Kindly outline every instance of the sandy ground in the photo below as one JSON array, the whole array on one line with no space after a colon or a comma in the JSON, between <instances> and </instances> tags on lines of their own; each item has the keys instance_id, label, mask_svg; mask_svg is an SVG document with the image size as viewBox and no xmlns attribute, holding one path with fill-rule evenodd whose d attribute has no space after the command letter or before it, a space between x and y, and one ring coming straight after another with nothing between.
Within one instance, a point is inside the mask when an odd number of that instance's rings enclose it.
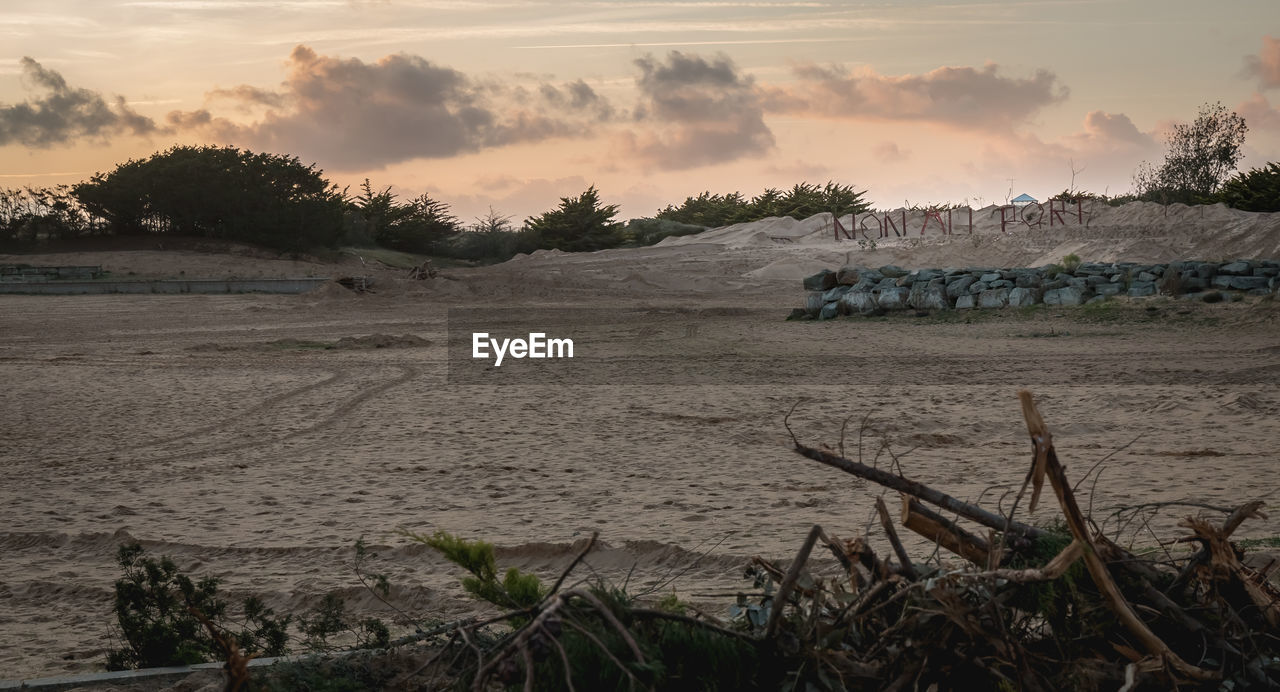
<instances>
[{"instance_id":1,"label":"sandy ground","mask_svg":"<svg viewBox=\"0 0 1280 692\"><path fill-rule=\"evenodd\" d=\"M1210 306L1160 300L1098 312L1043 310L970 320L938 317L798 323L781 319L801 298L797 277L850 260L911 266L1030 263L1071 243L1104 245L1106 237L939 239L860 252L841 245L691 243L569 257L548 253L481 270L455 270L432 282L406 283L384 271L380 294L357 297L335 287L305 296L0 296L0 526L0 679L99 670L110 638L114 554L120 542L134 538L193 573L217 575L230 597L259 594L279 609L303 609L336 590L361 612L397 619L362 588L352 571L353 543L361 537L380 548L369 570L388 574L396 604L423 617L448 618L474 610L457 585L458 570L394 532L444 530L497 543L500 561L553 578L593 530L607 546L586 561L599 575L621 581L634 565L632 584L726 605L706 594L749 587L741 573L751 555L786 558L815 521L846 538L866 530L878 488L791 454L782 418L800 400L790 424L802 441L838 447L846 418L845 453L887 466L892 449L907 474L961 498L993 505L1026 471L1028 446L1014 393L1025 386L1036 393L1073 479L1109 454L1099 481L1081 488L1100 523L1114 507L1175 499L1232 505L1257 497L1276 501L1275 450L1280 431L1280 311L1273 300ZM567 306L646 309L669 354L690 353L689 366L709 384L631 385L645 364L623 365L616 385L451 384L448 379L447 308L520 308L526 319L561 319ZM757 356L776 359L775 372L755 383L704 357L709 349L736 350L745 341ZM173 252L154 273L217 274L227 257ZM1139 262L1192 252L1168 235L1116 254ZM388 349L314 348L315 343L378 334L394 337ZM52 257L62 263L123 264L138 257L92 253ZM1174 539L1180 510L1170 509L1150 522L1155 535ZM1280 518L1243 526L1241 538L1280 535ZM1153 534L1113 522L1103 528L1151 546ZM1217 245L1222 256L1250 256L1248 247Z\"/></svg>"}]
</instances>

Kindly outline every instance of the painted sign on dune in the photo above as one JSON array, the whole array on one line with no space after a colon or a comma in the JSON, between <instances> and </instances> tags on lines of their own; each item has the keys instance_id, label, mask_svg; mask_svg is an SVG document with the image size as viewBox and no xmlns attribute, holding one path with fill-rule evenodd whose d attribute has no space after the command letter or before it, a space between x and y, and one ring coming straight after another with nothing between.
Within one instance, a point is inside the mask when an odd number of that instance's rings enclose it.
<instances>
[{"instance_id":1,"label":"painted sign on dune","mask_svg":"<svg viewBox=\"0 0 1280 692\"><path fill-rule=\"evenodd\" d=\"M1022 205L1004 205L985 208L978 213L989 213L993 219L998 215L1001 232L1007 233L1020 227L1038 228L1046 224L1050 227L1067 225L1070 219L1076 224L1084 224L1087 213L1080 200L1051 199L1046 203L1033 203ZM871 239L867 232L874 231L877 239L888 238L891 230L896 238L907 236L910 232L907 208L887 212L873 212L851 216L851 228L846 229L838 217L833 218L833 229L835 240L856 240L859 233L865 239ZM917 210L923 217L913 219L910 226L914 227L917 220L920 224L919 235L925 235L931 226L936 226L944 236L955 232L955 223L960 217L968 221L959 227L972 234L974 227L974 210L967 206L942 208L938 207Z\"/></svg>"}]
</instances>

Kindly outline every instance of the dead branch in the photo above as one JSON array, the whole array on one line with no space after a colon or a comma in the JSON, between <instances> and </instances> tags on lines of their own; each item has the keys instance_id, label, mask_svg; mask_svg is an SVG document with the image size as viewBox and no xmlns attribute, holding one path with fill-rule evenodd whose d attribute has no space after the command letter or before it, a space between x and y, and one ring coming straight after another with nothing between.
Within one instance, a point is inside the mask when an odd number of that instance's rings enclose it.
<instances>
[{"instance_id":1,"label":"dead branch","mask_svg":"<svg viewBox=\"0 0 1280 692\"><path fill-rule=\"evenodd\" d=\"M781 615L801 573L819 536L822 532L821 526L814 524L779 586L778 592L774 598L769 618L767 622L764 636L769 639L773 638L781 621Z\"/></svg>"},{"instance_id":2,"label":"dead branch","mask_svg":"<svg viewBox=\"0 0 1280 692\"><path fill-rule=\"evenodd\" d=\"M919 578L919 574L898 536L882 496L877 496L875 503L883 528L899 561L904 576L913 582Z\"/></svg>"},{"instance_id":3,"label":"dead branch","mask_svg":"<svg viewBox=\"0 0 1280 692\"><path fill-rule=\"evenodd\" d=\"M907 495L902 495L902 508L901 521L904 526L929 540L979 566L986 567L989 559L990 546L985 540L968 532L953 521L927 508Z\"/></svg>"},{"instance_id":4,"label":"dead branch","mask_svg":"<svg viewBox=\"0 0 1280 692\"><path fill-rule=\"evenodd\" d=\"M1018 392L1030 436L1035 447L1035 463L1037 468L1043 467L1057 497L1067 523L1076 541L1082 542L1084 560L1091 577L1113 612L1120 621L1150 654L1168 662L1179 673L1196 680L1206 681L1220 679L1221 673L1202 669L1185 661L1169 648L1167 644L1150 630L1135 613L1120 591L1094 547L1085 521L1054 449L1048 427L1035 407L1030 391Z\"/></svg>"},{"instance_id":5,"label":"dead branch","mask_svg":"<svg viewBox=\"0 0 1280 692\"><path fill-rule=\"evenodd\" d=\"M1006 518L982 508L962 501L916 481L820 450L797 444L794 451L801 455L896 491L910 495L973 521L983 526L1003 531L1008 527L1011 532L1020 536L1033 539L1046 535L1045 530L1018 522L1008 522Z\"/></svg>"}]
</instances>

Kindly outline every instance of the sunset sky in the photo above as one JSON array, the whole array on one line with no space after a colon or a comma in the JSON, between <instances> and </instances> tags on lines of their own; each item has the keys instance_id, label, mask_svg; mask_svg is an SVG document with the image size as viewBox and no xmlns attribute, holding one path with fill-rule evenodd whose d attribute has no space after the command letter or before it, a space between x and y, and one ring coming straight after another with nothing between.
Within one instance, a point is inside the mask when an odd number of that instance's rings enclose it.
<instances>
[{"instance_id":1,"label":"sunset sky","mask_svg":"<svg viewBox=\"0 0 1280 692\"><path fill-rule=\"evenodd\" d=\"M1058 0L1015 2L921 2L573 0L0 0L0 186L68 184L177 143L221 143L298 156L341 185L354 185L367 177L406 196L429 192L468 221L492 207L518 222L595 183L606 202L621 204L621 218L647 215L700 191L754 193L803 181L852 183L878 207L940 202L993 203L1024 192L1043 198L1070 185L1074 161L1077 189L1125 192L1138 162L1163 158L1163 135L1173 122L1192 120L1201 104L1219 101L1246 117L1249 127L1243 169L1280 159L1280 5L1274 0Z\"/></svg>"}]
</instances>

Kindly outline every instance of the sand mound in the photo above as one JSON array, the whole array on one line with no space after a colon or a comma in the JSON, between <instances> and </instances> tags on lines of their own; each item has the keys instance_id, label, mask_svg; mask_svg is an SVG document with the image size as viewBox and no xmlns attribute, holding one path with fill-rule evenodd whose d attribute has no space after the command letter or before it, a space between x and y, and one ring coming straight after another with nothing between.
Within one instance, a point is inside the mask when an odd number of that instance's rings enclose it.
<instances>
[{"instance_id":1,"label":"sand mound","mask_svg":"<svg viewBox=\"0 0 1280 692\"><path fill-rule=\"evenodd\" d=\"M392 348L412 348L430 346L430 341L410 334L395 336L383 334L373 334L368 336L352 337L343 337L334 344L332 348L341 349L369 349Z\"/></svg>"}]
</instances>

